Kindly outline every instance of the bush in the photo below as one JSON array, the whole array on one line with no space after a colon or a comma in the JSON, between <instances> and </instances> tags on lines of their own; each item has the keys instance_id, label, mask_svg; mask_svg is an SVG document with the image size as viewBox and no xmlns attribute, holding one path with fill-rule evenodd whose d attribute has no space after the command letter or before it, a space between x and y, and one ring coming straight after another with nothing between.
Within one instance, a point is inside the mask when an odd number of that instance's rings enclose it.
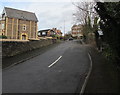
<instances>
[{"instance_id":1,"label":"bush","mask_svg":"<svg viewBox=\"0 0 120 95\"><path fill-rule=\"evenodd\" d=\"M103 54L109 62L112 61L110 62L114 62L116 58L116 55L114 51L109 45L105 45L103 50Z\"/></svg>"},{"instance_id":2,"label":"bush","mask_svg":"<svg viewBox=\"0 0 120 95\"><path fill-rule=\"evenodd\" d=\"M0 39L7 39L7 36L3 35L0 35Z\"/></svg>"}]
</instances>

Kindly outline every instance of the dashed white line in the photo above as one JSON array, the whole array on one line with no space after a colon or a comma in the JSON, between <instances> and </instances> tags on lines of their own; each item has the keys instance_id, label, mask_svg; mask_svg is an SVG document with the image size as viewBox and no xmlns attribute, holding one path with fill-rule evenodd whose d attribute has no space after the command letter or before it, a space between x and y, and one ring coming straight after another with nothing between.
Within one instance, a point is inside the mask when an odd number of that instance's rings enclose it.
<instances>
[{"instance_id":1,"label":"dashed white line","mask_svg":"<svg viewBox=\"0 0 120 95\"><path fill-rule=\"evenodd\" d=\"M59 61L62 57L61 55L58 59L48 66L50 68L51 67Z\"/></svg>"},{"instance_id":2,"label":"dashed white line","mask_svg":"<svg viewBox=\"0 0 120 95\"><path fill-rule=\"evenodd\" d=\"M92 70L92 59L89 53L88 52L88 56L90 61L90 67L86 77L81 90L80 93L80 95L84 93L85 89L86 86L90 75Z\"/></svg>"}]
</instances>

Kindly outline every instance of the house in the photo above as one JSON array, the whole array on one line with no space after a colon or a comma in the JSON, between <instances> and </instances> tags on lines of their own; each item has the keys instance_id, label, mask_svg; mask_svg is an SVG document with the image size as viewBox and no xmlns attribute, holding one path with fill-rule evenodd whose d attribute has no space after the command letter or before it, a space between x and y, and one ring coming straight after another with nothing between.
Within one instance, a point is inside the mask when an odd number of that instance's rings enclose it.
<instances>
[{"instance_id":1,"label":"house","mask_svg":"<svg viewBox=\"0 0 120 95\"><path fill-rule=\"evenodd\" d=\"M1 20L0 23L0 35L4 35L5 30L4 29L4 25L5 21L3 20Z\"/></svg>"},{"instance_id":2,"label":"house","mask_svg":"<svg viewBox=\"0 0 120 95\"><path fill-rule=\"evenodd\" d=\"M38 31L38 36L41 37L51 37L55 36L60 37L62 36L62 34L61 30L58 30L57 28L54 28L50 29L42 30Z\"/></svg>"},{"instance_id":3,"label":"house","mask_svg":"<svg viewBox=\"0 0 120 95\"><path fill-rule=\"evenodd\" d=\"M83 33L82 29L83 29L82 25L78 24L80 25L73 25L71 29L72 32L71 33L72 37L80 38L83 37Z\"/></svg>"},{"instance_id":4,"label":"house","mask_svg":"<svg viewBox=\"0 0 120 95\"><path fill-rule=\"evenodd\" d=\"M51 37L56 34L55 31L54 31L51 29L45 29L47 30L42 30L38 31L38 37Z\"/></svg>"},{"instance_id":5,"label":"house","mask_svg":"<svg viewBox=\"0 0 120 95\"><path fill-rule=\"evenodd\" d=\"M57 30L56 28L55 32L58 37L61 37L62 35L62 34L61 30Z\"/></svg>"},{"instance_id":6,"label":"house","mask_svg":"<svg viewBox=\"0 0 120 95\"><path fill-rule=\"evenodd\" d=\"M47 34L50 29L45 29L47 30L42 30L38 31L38 36L40 37L45 36L43 37L47 36Z\"/></svg>"},{"instance_id":7,"label":"house","mask_svg":"<svg viewBox=\"0 0 120 95\"><path fill-rule=\"evenodd\" d=\"M30 12L16 9L5 7L2 13L2 17L0 21L0 25L1 29L0 31L1 33L0 35L4 35L7 36L8 39L15 39L24 40L37 39L37 24L38 20L35 14L35 13Z\"/></svg>"}]
</instances>

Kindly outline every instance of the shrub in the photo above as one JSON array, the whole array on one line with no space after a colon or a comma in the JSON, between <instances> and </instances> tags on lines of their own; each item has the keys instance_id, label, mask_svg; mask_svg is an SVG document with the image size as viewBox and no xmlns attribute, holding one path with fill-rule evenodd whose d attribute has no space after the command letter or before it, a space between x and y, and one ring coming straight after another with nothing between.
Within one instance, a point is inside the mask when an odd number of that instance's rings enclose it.
<instances>
[{"instance_id":1,"label":"shrub","mask_svg":"<svg viewBox=\"0 0 120 95\"><path fill-rule=\"evenodd\" d=\"M7 39L7 36L3 35L0 35L0 39Z\"/></svg>"},{"instance_id":2,"label":"shrub","mask_svg":"<svg viewBox=\"0 0 120 95\"><path fill-rule=\"evenodd\" d=\"M110 63L111 60L111 62L115 61L116 57L116 55L113 49L108 45L106 45L105 47L104 45L103 54Z\"/></svg>"}]
</instances>

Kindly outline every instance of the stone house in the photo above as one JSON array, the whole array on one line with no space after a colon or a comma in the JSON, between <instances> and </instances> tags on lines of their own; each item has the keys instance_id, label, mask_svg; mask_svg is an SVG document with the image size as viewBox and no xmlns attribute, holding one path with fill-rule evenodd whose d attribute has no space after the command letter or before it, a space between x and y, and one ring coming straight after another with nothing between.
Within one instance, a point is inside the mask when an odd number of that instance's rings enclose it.
<instances>
[{"instance_id":1,"label":"stone house","mask_svg":"<svg viewBox=\"0 0 120 95\"><path fill-rule=\"evenodd\" d=\"M35 13L30 12L16 9L5 7L2 13L2 16L0 22L0 35L4 35L7 36L7 39L15 39L24 40L37 39L37 24L38 20L35 14Z\"/></svg>"},{"instance_id":2,"label":"stone house","mask_svg":"<svg viewBox=\"0 0 120 95\"><path fill-rule=\"evenodd\" d=\"M4 20L0 20L0 35L3 35L4 31L4 25L5 21Z\"/></svg>"}]
</instances>

